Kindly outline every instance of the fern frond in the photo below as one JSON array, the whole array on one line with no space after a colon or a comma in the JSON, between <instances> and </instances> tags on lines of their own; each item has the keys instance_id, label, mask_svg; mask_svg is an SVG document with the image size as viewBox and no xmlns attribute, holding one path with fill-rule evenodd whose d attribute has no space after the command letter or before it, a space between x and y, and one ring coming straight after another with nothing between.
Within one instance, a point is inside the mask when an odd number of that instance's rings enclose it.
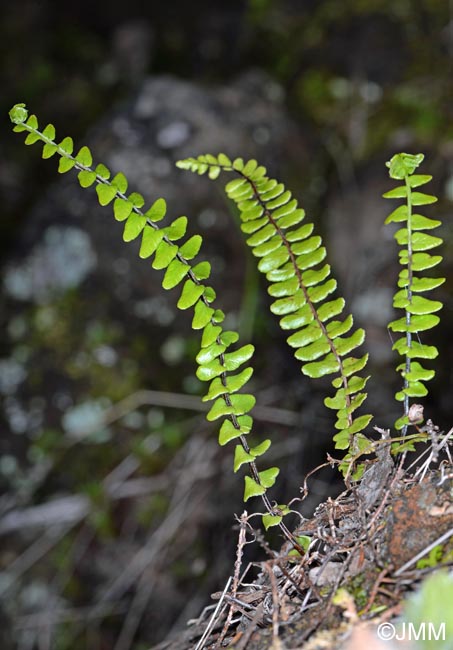
<instances>
[{"instance_id":1,"label":"fern frond","mask_svg":"<svg viewBox=\"0 0 453 650\"><path fill-rule=\"evenodd\" d=\"M426 253L441 244L443 240L426 232L439 226L441 222L413 212L413 207L431 204L437 201L437 197L412 190L429 182L433 178L428 175L413 174L424 158L423 154L413 155L402 153L394 156L386 163L391 179L404 180L404 185L400 185L384 194L384 198L397 199L405 199L405 203L394 210L385 220L385 224L396 223L403 225L394 235L401 248L399 256L403 268L399 274L398 288L392 304L395 308L404 310L404 316L393 321L389 325L390 330L404 334L392 346L405 360L397 368L403 379L403 388L395 394L395 398L404 403L404 415L396 421L396 428L406 430L409 423L408 417L410 398L418 398L426 396L428 391L424 383L433 378L435 372L424 367L417 359L434 359L438 354L438 348L413 340L413 334L426 331L436 326L440 319L435 313L443 307L442 303L420 295L438 287L445 282L445 278L418 277L415 273L432 268L442 260L442 256Z\"/></svg>"},{"instance_id":2,"label":"fern frond","mask_svg":"<svg viewBox=\"0 0 453 650\"><path fill-rule=\"evenodd\" d=\"M36 115L29 116L24 104L17 104L10 112L11 121L15 124L14 131L27 133L25 144L40 142L44 145L42 155L46 158L56 154L60 157L58 171L63 174L74 168L77 172L80 185L85 188L95 185L99 203L103 206L113 203L113 213L116 220L124 223L123 240L129 242L141 237L140 257L144 259L153 258L152 267L164 271L162 288L171 289L183 285L177 305L180 310L193 309L192 329L202 330L201 348L196 358L198 364L197 377L202 381L209 382L209 389L204 399L214 402L206 417L211 421L222 419L218 441L222 445L235 439L234 472L246 463L251 475L245 477L244 500L260 495L268 512L263 519L265 527L279 525L284 534L299 551L304 552L282 521L284 512L276 513L267 496L266 491L274 485L279 470L276 466L260 471L255 463L270 447L269 439L252 448L246 440L254 422L249 413L255 405L254 395L241 392L253 374L253 369L247 365L254 352L253 345L245 345L235 350L231 348L239 339L238 333L223 330L224 313L213 306L216 296L214 289L204 282L210 277L211 268L208 262L191 263L200 251L202 237L196 235L183 242L187 226L187 217L179 217L164 228L158 225L166 213L165 199L159 198L146 210L143 195L135 192L127 194L128 182L121 172L111 178L110 170L102 163L93 168L92 153L85 145L74 156L72 138L64 138L59 144L55 140L55 128L50 124L40 131Z\"/></svg>"},{"instance_id":3,"label":"fern frond","mask_svg":"<svg viewBox=\"0 0 453 650\"><path fill-rule=\"evenodd\" d=\"M351 315L344 316L345 301L341 298L330 298L337 286L329 265L325 263L326 251L319 236L314 233L314 224L304 222L305 213L282 183L268 177L266 168L251 160L246 163L240 158L232 161L223 154L216 157L210 154L179 161L176 166L201 174L207 173L213 179L222 171L236 173L238 177L226 185L227 196L236 203L240 213L242 231L248 236L246 241L255 256L259 258L258 269L267 276L269 294L275 298L270 310L279 317L281 329L294 331L287 340L289 345L294 348L296 358L302 362L302 373L315 378L334 374L338 376L331 382L336 390L334 397L325 399L325 405L337 412L336 427L339 431L334 437L337 448L357 451L366 447L369 443L362 433L371 420L371 415L356 416L355 411L365 401L366 394L363 390L369 377L358 374L366 367L368 355L356 357L350 355L363 343L365 336L364 329L353 329L353 319Z\"/></svg>"}]
</instances>

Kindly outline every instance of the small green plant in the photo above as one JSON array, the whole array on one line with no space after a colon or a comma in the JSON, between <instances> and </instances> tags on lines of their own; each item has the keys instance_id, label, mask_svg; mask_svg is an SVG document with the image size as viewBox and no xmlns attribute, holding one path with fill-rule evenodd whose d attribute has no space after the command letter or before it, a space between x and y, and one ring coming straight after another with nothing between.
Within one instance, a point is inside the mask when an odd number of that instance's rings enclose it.
<instances>
[{"instance_id":1,"label":"small green plant","mask_svg":"<svg viewBox=\"0 0 453 650\"><path fill-rule=\"evenodd\" d=\"M353 316L344 316L345 300L341 297L325 300L337 290L337 282L331 275L331 268L325 261L327 253L320 236L314 234L314 223L305 223L305 213L283 184L267 177L265 169L252 160L245 164L241 158L232 162L221 153L218 157L206 155L177 162L178 167L202 174L208 172L210 178L216 178L221 171L237 174L239 178L229 182L226 187L227 196L236 203L240 214L242 231L249 236L246 241L255 256L259 258L258 268L266 277L269 283L268 293L275 299L270 310L280 318L280 328L293 332L286 342L295 349L295 357L302 362L302 372L313 379L335 374L332 384L336 391L334 397L327 397L324 402L326 406L336 411L337 419L335 426L339 431L334 437L337 448L356 453L368 447L369 443L362 432L373 417L367 414L356 417L355 412L365 401L367 394L363 391L369 378L358 374L366 368L368 354L357 357L350 355L364 343L365 333L361 328L353 330Z\"/></svg>"},{"instance_id":2,"label":"small green plant","mask_svg":"<svg viewBox=\"0 0 453 650\"><path fill-rule=\"evenodd\" d=\"M392 347L404 358L404 362L397 367L403 378L403 388L395 396L397 400L404 402L404 415L395 422L396 428L406 430L409 423L409 400L426 396L428 392L423 382L433 379L435 371L426 369L415 359L434 359L438 354L437 348L413 340L413 336L430 329L439 323L439 317L434 314L442 308L442 303L419 295L435 289L445 282L445 278L418 277L415 273L435 267L443 258L439 255L432 255L426 252L440 245L443 240L425 232L439 226L441 222L413 212L414 207L430 204L437 201L437 197L412 190L426 184L433 178L428 175L413 174L425 157L421 154L416 155L400 154L387 163L391 179L404 180L404 184L399 186L384 194L384 198L395 199L405 199L405 203L394 210L387 218L385 223L402 223L403 227L395 233L395 238L402 249L399 254L400 263L403 267L399 275L398 285L399 289L394 297L393 307L404 310L404 316L389 323L389 329L403 334Z\"/></svg>"},{"instance_id":3,"label":"small green plant","mask_svg":"<svg viewBox=\"0 0 453 650\"><path fill-rule=\"evenodd\" d=\"M312 223L305 222L305 213L282 183L268 177L266 169L253 160L245 162L240 157L232 161L224 154L214 156L209 154L178 162L179 167L216 179L223 172L236 175L226 186L227 196L237 204L246 241L259 261L258 268L269 281L269 294L275 299L270 310L280 318L281 329L292 332L287 340L302 364L302 372L310 378L333 376L334 394L325 398L325 405L336 412L336 448L347 451L339 466L346 477L358 478L364 469L359 457L374 452L373 439L364 432L373 417L369 414L356 415L368 395L364 391L369 377L365 372L369 355L357 352L365 340L365 330L354 328L353 316L344 313L346 301L340 296L332 297L338 286L326 261L327 252ZM267 493L274 484L279 471L277 467L261 468L262 458L271 445L270 439L254 445L247 442L254 422L250 414L256 398L244 390L253 373L249 365L254 349L251 343L235 347L239 340L238 332L223 330L224 313L215 306L216 293L208 283L211 267L208 261L194 262L202 246L202 237L196 234L184 242L188 218L180 216L166 226L160 225L166 213L166 201L160 197L147 209L143 196L135 192L128 193L128 181L121 172L113 176L104 164L94 166L90 150L85 145L75 154L72 138L66 137L57 144L54 126L50 124L40 131L36 116L29 114L24 104L18 104L9 112L15 131L27 133L25 144L42 143L44 159L58 154L60 174L75 168L81 187L95 186L99 202L103 206L112 203L115 220L124 222L123 240L128 242L141 237L140 258L153 259L152 268L164 271L162 286L167 290L182 286L177 304L180 310L192 310L192 328L202 332L196 377L209 384L204 400L213 402L206 419L220 421L219 444L235 441L234 472L246 465L244 501L259 495L264 503L263 523L266 528L278 525L296 550L303 554L304 549L282 521L290 509L285 505L272 505ZM423 232L438 226L440 222L414 213L412 207L435 202L435 197L411 190L429 181L432 177L413 174L423 159L422 155L397 154L389 163L390 177L405 183L385 194L387 198L405 199L405 203L392 212L386 222L404 222L404 226L394 235L403 249L400 254L401 271L393 306L404 310L405 315L389 324L392 330L403 334L393 347L405 360L397 369L403 377L403 387L395 397L404 404L404 413L395 426L403 431L403 437L393 439L407 445L409 440L424 438L420 430L413 436L405 436L409 423L410 398L428 394L424 383L435 374L413 359L434 359L438 352L436 348L413 340L414 334L434 327L440 319L434 313L442 307L441 303L418 295L441 285L444 279L420 278L414 274L437 265L442 258L423 252L440 244L441 240ZM393 449L400 452L403 446L397 444Z\"/></svg>"}]
</instances>

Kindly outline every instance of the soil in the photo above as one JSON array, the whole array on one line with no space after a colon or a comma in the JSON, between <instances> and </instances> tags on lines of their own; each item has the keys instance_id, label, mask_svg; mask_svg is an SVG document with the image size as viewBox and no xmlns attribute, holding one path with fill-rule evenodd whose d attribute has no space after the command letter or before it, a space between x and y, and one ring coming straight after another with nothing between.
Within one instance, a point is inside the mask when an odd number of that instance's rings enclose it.
<instances>
[{"instance_id":1,"label":"soil","mask_svg":"<svg viewBox=\"0 0 453 650\"><path fill-rule=\"evenodd\" d=\"M248 538L254 534L270 557L259 565L261 570L256 579L249 583L246 572L236 584L234 578L226 590L212 595L216 602L202 612L198 619L190 621L183 633L156 646L152 650L196 650L226 647L238 650L292 649L309 650L353 650L366 646L369 650L399 647L380 642L373 631L377 624L394 619L402 611L402 602L419 584L424 577L440 567L453 564L453 476L451 460L447 449L447 459L435 470L429 470L429 459L410 472L395 467L387 473L387 480L376 490L376 470L383 459L376 460L363 476L362 481L346 490L335 500L329 498L318 506L311 519L303 521L294 534L307 536L311 540L303 558L287 543L274 555L258 532L253 533L247 519L241 518L241 526ZM370 489L375 490L374 499L370 498Z\"/></svg>"}]
</instances>

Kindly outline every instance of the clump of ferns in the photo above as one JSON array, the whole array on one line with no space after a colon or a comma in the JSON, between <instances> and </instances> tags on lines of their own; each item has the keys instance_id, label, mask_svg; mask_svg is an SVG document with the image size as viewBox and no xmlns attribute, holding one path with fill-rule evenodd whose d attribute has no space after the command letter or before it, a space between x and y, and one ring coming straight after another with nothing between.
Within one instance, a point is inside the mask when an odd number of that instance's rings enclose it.
<instances>
[{"instance_id":1,"label":"clump of ferns","mask_svg":"<svg viewBox=\"0 0 453 650\"><path fill-rule=\"evenodd\" d=\"M365 372L369 354L357 354L365 339L364 329L354 327L353 317L346 313L343 297L331 297L338 287L326 258L326 250L312 223L305 222L305 213L282 183L268 177L266 169L255 161L231 160L223 153L216 156L208 154L178 162L179 167L215 179L223 172L235 174L235 178L226 184L226 193L237 205L246 242L259 261L258 268L269 281L268 293L275 299L270 310L280 318L280 328L291 333L287 340L302 365L302 372L310 378L333 376L334 395L325 398L325 405L336 412L335 448L347 451L339 466L347 480L359 478L365 466L357 460L375 449L375 443L363 432L373 419L370 414L356 415L367 396L365 389L369 377ZM220 446L235 440L234 472L246 465L249 471L245 478L244 500L260 496L267 511L262 516L265 528L278 525L285 536L300 553L304 551L282 520L291 508L271 503L267 492L274 484L279 471L277 467L258 469L258 463L271 445L270 439L251 447L247 439L254 423L250 413L255 403L254 395L242 392L254 371L248 364L255 350L250 343L234 349L239 337L237 332L223 330L224 313L213 305L217 295L207 282L211 269L209 261L194 262L202 243L200 234L183 241L188 219L181 216L165 226L159 225L166 213L166 202L160 197L146 210L143 195L134 192L128 194L128 181L121 172L113 176L104 164L93 167L91 151L85 145L75 155L72 138L66 137L57 144L54 126L50 124L40 131L36 115L29 116L25 104L18 104L9 112L16 132L27 132L25 143L43 142L43 157L60 156L58 172L63 173L75 168L81 187L95 186L99 202L103 206L112 203L115 220L125 223L123 238L127 243L141 236L140 258L153 258L152 268L165 271L162 286L167 290L183 284L177 305L180 310L193 310L192 329L202 330L201 349L197 356L197 378L210 384L203 400L213 402L206 419L222 421L219 432ZM391 178L405 182L386 194L387 198L404 199L404 203L390 214L386 221L404 224L394 235L402 248L400 254L401 271L393 306L404 311L404 316L390 323L389 328L402 334L393 347L404 359L397 369L403 377L403 386L395 398L403 403L403 414L395 425L404 435L393 439L395 452L403 450L424 436L421 428L413 435L408 435L410 400L428 394L424 383L433 377L435 371L425 369L418 360L436 358L438 349L420 342L419 333L434 327L440 321L435 313L442 307L441 303L418 295L438 287L445 279L420 277L415 274L438 265L442 257L424 252L440 245L441 239L425 232L441 223L413 212L413 207L434 202L435 197L412 190L431 180L430 176L413 174L423 159L422 155L397 154L388 164Z\"/></svg>"}]
</instances>

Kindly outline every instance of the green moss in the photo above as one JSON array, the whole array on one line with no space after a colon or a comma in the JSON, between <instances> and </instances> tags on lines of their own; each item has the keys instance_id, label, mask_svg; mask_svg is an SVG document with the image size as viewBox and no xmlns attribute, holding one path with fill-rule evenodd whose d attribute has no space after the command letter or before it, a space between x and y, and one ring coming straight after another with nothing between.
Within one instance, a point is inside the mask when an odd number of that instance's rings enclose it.
<instances>
[{"instance_id":1,"label":"green moss","mask_svg":"<svg viewBox=\"0 0 453 650\"><path fill-rule=\"evenodd\" d=\"M419 560L416 565L417 569L430 568L448 564L453 560L453 550L449 544L444 545L440 544L433 548L427 556Z\"/></svg>"},{"instance_id":2,"label":"green moss","mask_svg":"<svg viewBox=\"0 0 453 650\"><path fill-rule=\"evenodd\" d=\"M346 586L347 591L353 596L356 607L358 611L362 610L366 607L369 597L369 582L366 577L366 574L361 574L356 576L349 581Z\"/></svg>"}]
</instances>

